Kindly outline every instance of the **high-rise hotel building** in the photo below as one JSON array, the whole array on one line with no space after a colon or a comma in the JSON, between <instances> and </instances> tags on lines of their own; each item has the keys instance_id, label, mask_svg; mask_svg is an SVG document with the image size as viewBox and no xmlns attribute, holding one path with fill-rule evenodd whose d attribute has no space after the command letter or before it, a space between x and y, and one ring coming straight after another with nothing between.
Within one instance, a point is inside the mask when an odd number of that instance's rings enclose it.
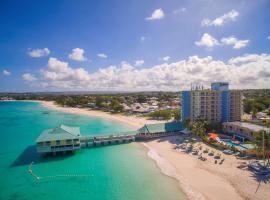
<instances>
[{"instance_id":1,"label":"high-rise hotel building","mask_svg":"<svg viewBox=\"0 0 270 200\"><path fill-rule=\"evenodd\" d=\"M241 121L242 111L243 113L242 99L242 95L241 91L237 90L229 90L229 84L226 82L216 82L211 84L211 89L204 89L201 87L196 87L191 89L191 91L182 91L182 120L190 118L192 122L198 119L202 119L210 122L222 122L237 121Z\"/></svg>"}]
</instances>

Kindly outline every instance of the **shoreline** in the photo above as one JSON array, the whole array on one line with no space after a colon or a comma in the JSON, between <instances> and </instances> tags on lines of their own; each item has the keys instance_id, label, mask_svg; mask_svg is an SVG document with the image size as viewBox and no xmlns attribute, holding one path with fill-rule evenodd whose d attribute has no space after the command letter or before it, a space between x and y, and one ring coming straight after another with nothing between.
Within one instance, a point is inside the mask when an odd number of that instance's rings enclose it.
<instances>
[{"instance_id":1,"label":"shoreline","mask_svg":"<svg viewBox=\"0 0 270 200\"><path fill-rule=\"evenodd\" d=\"M222 155L225 159L224 164L220 165L215 164L207 157L208 160L204 162L199 160L196 156L186 154L178 151L174 148L176 143L176 138L181 138L181 136L171 136L166 138L143 142L138 142L146 151L147 156L157 165L163 175L173 178L177 181L182 192L184 192L189 199L194 200L201 200L208 199L212 200L243 199L266 199L270 194L270 183L262 184L257 194L254 193L259 183L251 177L252 175L249 171L238 169L237 166L239 161L234 156ZM101 111L91 110L80 108L61 107L55 104L51 101L31 101L32 102L40 102L44 107L63 112L74 114L84 115L92 117L99 117L107 120L111 120L126 125L131 128L137 129L141 127L146 123L160 123L163 121L149 120L144 118L133 116L125 116L118 114L112 114ZM207 148L212 149L208 145Z\"/></svg>"},{"instance_id":2,"label":"shoreline","mask_svg":"<svg viewBox=\"0 0 270 200\"><path fill-rule=\"evenodd\" d=\"M41 103L44 107L55 110L67 113L83 115L87 116L100 118L112 121L118 122L135 130L140 128L146 124L160 123L167 122L164 120L152 120L137 116L127 116L120 114L115 114L109 113L102 111L96 110L92 110L85 108L64 107L62 107L56 104L52 101L42 101L34 100L30 102L36 102Z\"/></svg>"},{"instance_id":3,"label":"shoreline","mask_svg":"<svg viewBox=\"0 0 270 200\"><path fill-rule=\"evenodd\" d=\"M225 158L224 164L215 164L213 157L204 154L203 156L207 158L207 161L200 161L197 156L192 155L179 151L175 148L178 140L182 138L182 136L170 136L165 138L142 142L141 143L148 151L148 155L156 164L160 169L162 173L177 180L182 191L186 194L189 199L204 200L202 199L217 200L223 200L232 199L237 200L243 199L266 200L270 195L270 183L261 181L260 186L259 183L250 171L246 169L241 169L237 167L241 165L246 161L236 159L233 155L227 155L223 154L221 158ZM218 151L200 142L197 143L210 150Z\"/></svg>"}]
</instances>

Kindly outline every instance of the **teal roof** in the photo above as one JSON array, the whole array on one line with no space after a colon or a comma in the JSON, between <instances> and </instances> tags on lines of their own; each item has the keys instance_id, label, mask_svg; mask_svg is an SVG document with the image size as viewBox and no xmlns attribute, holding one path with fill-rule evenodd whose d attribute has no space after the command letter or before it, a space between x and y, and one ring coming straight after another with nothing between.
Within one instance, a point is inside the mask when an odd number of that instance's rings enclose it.
<instances>
[{"instance_id":1,"label":"teal roof","mask_svg":"<svg viewBox=\"0 0 270 200\"><path fill-rule=\"evenodd\" d=\"M51 141L62 140L75 139L79 139L80 135L80 128L78 127L71 127L63 125L59 125L61 126L52 129L48 129L42 132L42 134L37 138L36 142L42 142Z\"/></svg>"},{"instance_id":2,"label":"teal roof","mask_svg":"<svg viewBox=\"0 0 270 200\"><path fill-rule=\"evenodd\" d=\"M142 128L138 129L138 132L141 133L153 133L166 132L170 132L179 131L183 130L183 126L181 122L170 122L166 123L150 124L145 124Z\"/></svg>"}]
</instances>

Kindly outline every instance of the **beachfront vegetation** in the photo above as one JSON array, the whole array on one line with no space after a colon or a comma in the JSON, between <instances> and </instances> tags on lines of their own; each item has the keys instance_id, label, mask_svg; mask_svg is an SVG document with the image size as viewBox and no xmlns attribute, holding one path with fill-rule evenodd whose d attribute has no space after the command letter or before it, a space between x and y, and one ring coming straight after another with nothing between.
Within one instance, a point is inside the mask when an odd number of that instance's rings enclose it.
<instances>
[{"instance_id":1,"label":"beachfront vegetation","mask_svg":"<svg viewBox=\"0 0 270 200\"><path fill-rule=\"evenodd\" d=\"M168 120L173 118L175 120L179 121L180 119L180 112L181 112L179 108L177 109L171 109L159 110L146 114L145 115L145 116L153 119L157 119Z\"/></svg>"},{"instance_id":2,"label":"beachfront vegetation","mask_svg":"<svg viewBox=\"0 0 270 200\"><path fill-rule=\"evenodd\" d=\"M68 94L64 93L47 93L15 94L9 95L5 94L4 98L9 97L19 100L36 100L55 101L59 105L65 107L72 107L92 109L97 110L101 110L106 112L117 113L121 113L130 115L134 114L154 118L154 119L167 120L172 119L176 120L180 120L180 101L179 94L174 92L142 92L138 93L127 93L105 94L80 94L72 93Z\"/></svg>"},{"instance_id":3,"label":"beachfront vegetation","mask_svg":"<svg viewBox=\"0 0 270 200\"><path fill-rule=\"evenodd\" d=\"M206 129L207 123L203 120L198 120L194 122L193 122L191 126L191 129L192 133L193 133L198 136L204 140L206 136Z\"/></svg>"},{"instance_id":4,"label":"beachfront vegetation","mask_svg":"<svg viewBox=\"0 0 270 200\"><path fill-rule=\"evenodd\" d=\"M265 165L269 165L270 163L270 135L266 133L267 132L263 130L256 134L255 138L253 142L254 146L255 146L256 152L257 157L262 156L265 161L267 158L267 164Z\"/></svg>"}]
</instances>

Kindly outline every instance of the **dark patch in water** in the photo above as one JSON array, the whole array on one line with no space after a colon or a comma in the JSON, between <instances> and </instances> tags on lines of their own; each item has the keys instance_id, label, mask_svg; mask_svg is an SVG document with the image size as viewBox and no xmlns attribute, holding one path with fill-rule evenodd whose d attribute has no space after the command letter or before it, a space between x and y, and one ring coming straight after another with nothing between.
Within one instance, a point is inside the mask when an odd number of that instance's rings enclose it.
<instances>
[{"instance_id":1,"label":"dark patch in water","mask_svg":"<svg viewBox=\"0 0 270 200\"><path fill-rule=\"evenodd\" d=\"M36 146L34 145L30 145L32 146L28 146L16 159L10 166L10 167L14 167L28 165L32 162L39 163L57 161L62 160L69 157L73 155L74 154L69 153L65 153L67 154L63 155L60 153L59 153L55 156L48 155L46 156L41 156L41 155L37 153Z\"/></svg>"},{"instance_id":2,"label":"dark patch in water","mask_svg":"<svg viewBox=\"0 0 270 200\"><path fill-rule=\"evenodd\" d=\"M19 194L15 192L15 193L10 194L9 196L9 200L15 200L20 199L21 200L22 198L20 194L19 196Z\"/></svg>"}]
</instances>

